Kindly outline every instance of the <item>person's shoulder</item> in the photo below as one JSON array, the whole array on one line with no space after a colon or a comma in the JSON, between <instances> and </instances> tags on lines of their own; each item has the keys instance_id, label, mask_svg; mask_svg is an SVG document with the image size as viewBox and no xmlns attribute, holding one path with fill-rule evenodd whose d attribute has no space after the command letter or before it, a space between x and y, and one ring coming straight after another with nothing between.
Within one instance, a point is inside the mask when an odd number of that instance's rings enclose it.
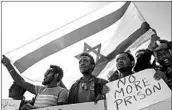
<instances>
[{"instance_id":1,"label":"person's shoulder","mask_svg":"<svg viewBox=\"0 0 172 110\"><path fill-rule=\"evenodd\" d=\"M45 86L37 85L35 85L35 87L40 88L47 88Z\"/></svg>"},{"instance_id":2,"label":"person's shoulder","mask_svg":"<svg viewBox=\"0 0 172 110\"><path fill-rule=\"evenodd\" d=\"M104 79L101 78L97 78L98 83L100 83L104 84L108 83L108 81Z\"/></svg>"},{"instance_id":3,"label":"person's shoulder","mask_svg":"<svg viewBox=\"0 0 172 110\"><path fill-rule=\"evenodd\" d=\"M53 88L52 89L53 93L58 96L60 94L67 94L68 92L69 91L65 88L58 86Z\"/></svg>"},{"instance_id":4,"label":"person's shoulder","mask_svg":"<svg viewBox=\"0 0 172 110\"><path fill-rule=\"evenodd\" d=\"M71 87L76 87L79 83L81 80L81 78L80 78L74 82Z\"/></svg>"},{"instance_id":5,"label":"person's shoulder","mask_svg":"<svg viewBox=\"0 0 172 110\"><path fill-rule=\"evenodd\" d=\"M55 87L55 89L62 91L69 91L65 88L60 86L56 86L58 87Z\"/></svg>"},{"instance_id":6,"label":"person's shoulder","mask_svg":"<svg viewBox=\"0 0 172 110\"><path fill-rule=\"evenodd\" d=\"M40 93L42 91L46 88L45 86L35 85L35 89L36 93Z\"/></svg>"},{"instance_id":7,"label":"person's shoulder","mask_svg":"<svg viewBox=\"0 0 172 110\"><path fill-rule=\"evenodd\" d=\"M119 73L114 73L107 79L111 82L114 81L118 79L119 79Z\"/></svg>"}]
</instances>

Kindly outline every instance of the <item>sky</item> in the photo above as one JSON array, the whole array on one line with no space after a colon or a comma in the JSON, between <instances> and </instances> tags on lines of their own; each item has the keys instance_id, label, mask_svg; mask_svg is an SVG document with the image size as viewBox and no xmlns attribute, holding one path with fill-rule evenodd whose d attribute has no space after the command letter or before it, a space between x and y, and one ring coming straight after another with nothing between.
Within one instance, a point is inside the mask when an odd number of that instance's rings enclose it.
<instances>
[{"instance_id":1,"label":"sky","mask_svg":"<svg viewBox=\"0 0 172 110\"><path fill-rule=\"evenodd\" d=\"M7 55L12 51L21 46L48 33L51 32L61 26L72 21L81 16L85 15L85 14L104 6L105 5L109 3L107 2L79 2L81 3L73 2L68 2L70 3L64 2L9 2L2 2L2 54L6 54ZM171 3L169 2L135 2L135 4L138 8L146 20L150 25L150 26L156 30L158 34L162 39L171 40ZM13 81L11 77L5 68L5 67L2 66L2 98L7 100L8 96L8 90ZM43 67L42 67L40 71L45 71L47 69L47 65ZM27 93L26 96L30 98L31 95ZM27 77L29 72L28 72L23 76ZM35 73L38 73L39 71L35 71ZM40 79L38 78L39 81L43 79L40 78ZM76 13L78 14L73 14Z\"/></svg>"},{"instance_id":2,"label":"sky","mask_svg":"<svg viewBox=\"0 0 172 110\"><path fill-rule=\"evenodd\" d=\"M159 36L160 37L167 40L171 40L171 2L135 2L135 3L140 11L152 28L154 28Z\"/></svg>"}]
</instances>

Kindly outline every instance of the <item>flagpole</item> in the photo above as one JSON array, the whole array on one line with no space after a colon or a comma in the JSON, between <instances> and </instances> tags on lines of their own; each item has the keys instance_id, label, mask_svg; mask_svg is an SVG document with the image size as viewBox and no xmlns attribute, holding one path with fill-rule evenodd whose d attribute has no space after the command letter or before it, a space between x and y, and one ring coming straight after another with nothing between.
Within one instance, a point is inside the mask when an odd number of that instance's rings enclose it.
<instances>
[{"instance_id":1,"label":"flagpole","mask_svg":"<svg viewBox=\"0 0 172 110\"><path fill-rule=\"evenodd\" d=\"M144 20L145 21L146 21L143 15L140 11L137 6L134 2L132 2L135 7L138 11L141 16ZM153 32L156 34L156 31ZM151 27L151 29L152 29L152 28ZM153 30L154 30L154 29L153 28Z\"/></svg>"},{"instance_id":2,"label":"flagpole","mask_svg":"<svg viewBox=\"0 0 172 110\"><path fill-rule=\"evenodd\" d=\"M140 11L137 6L133 1L132 3L138 11L141 16L142 17L144 21L146 21L143 15Z\"/></svg>"}]
</instances>

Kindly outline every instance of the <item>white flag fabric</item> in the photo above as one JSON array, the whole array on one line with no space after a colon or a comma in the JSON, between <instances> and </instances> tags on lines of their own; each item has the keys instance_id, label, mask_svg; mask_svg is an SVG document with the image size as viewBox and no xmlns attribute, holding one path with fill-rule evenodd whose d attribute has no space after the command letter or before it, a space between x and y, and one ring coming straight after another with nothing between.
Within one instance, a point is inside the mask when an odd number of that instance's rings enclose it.
<instances>
[{"instance_id":1,"label":"white flag fabric","mask_svg":"<svg viewBox=\"0 0 172 110\"><path fill-rule=\"evenodd\" d=\"M63 49L75 43L93 35L110 26L120 19L123 15L127 9L130 3L131 2L127 2L120 8L114 11L116 5L112 5L115 3L110 4L104 8L101 9L84 17L64 27L57 31L53 32L49 34L43 38L32 43L24 48L19 49L17 53L20 53L21 58L17 59L17 60L14 64L18 69L21 72L25 71L27 68L31 66L35 63L50 55ZM124 3L122 3L117 4L120 5ZM27 48L27 54L25 51Z\"/></svg>"},{"instance_id":2,"label":"white flag fabric","mask_svg":"<svg viewBox=\"0 0 172 110\"><path fill-rule=\"evenodd\" d=\"M63 27L58 30L46 35L42 38L31 43L9 54L8 57L14 61L14 65L22 74L26 70L31 79L37 76L43 77L44 72L47 70L50 64L54 64L58 65L63 68L64 72L64 76L63 81L65 85L69 88L81 75L79 70L78 59L78 55L83 52L87 52L91 54L95 59L96 63L96 67L93 74L97 76L100 75L100 77L107 74L109 70L115 66L114 61L115 56L122 51L126 51L131 49L135 49L142 44L149 40L152 33L153 33L150 28L148 23L144 19L137 9L133 3L129 2L112 2L96 11L82 18L77 20L74 22Z\"/></svg>"}]
</instances>

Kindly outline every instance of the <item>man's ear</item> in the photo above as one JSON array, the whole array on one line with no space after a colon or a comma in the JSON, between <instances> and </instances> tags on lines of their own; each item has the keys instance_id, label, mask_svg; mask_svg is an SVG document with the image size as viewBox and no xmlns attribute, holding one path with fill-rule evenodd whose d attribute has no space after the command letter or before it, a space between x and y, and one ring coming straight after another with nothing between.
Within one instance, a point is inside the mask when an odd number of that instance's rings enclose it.
<instances>
[{"instance_id":1,"label":"man's ear","mask_svg":"<svg viewBox=\"0 0 172 110\"><path fill-rule=\"evenodd\" d=\"M94 66L96 65L92 65L92 68L96 67Z\"/></svg>"},{"instance_id":2,"label":"man's ear","mask_svg":"<svg viewBox=\"0 0 172 110\"><path fill-rule=\"evenodd\" d=\"M135 65L135 61L132 61L131 64L132 67L136 66Z\"/></svg>"},{"instance_id":3,"label":"man's ear","mask_svg":"<svg viewBox=\"0 0 172 110\"><path fill-rule=\"evenodd\" d=\"M57 78L58 78L59 74L55 74L54 77Z\"/></svg>"},{"instance_id":4,"label":"man's ear","mask_svg":"<svg viewBox=\"0 0 172 110\"><path fill-rule=\"evenodd\" d=\"M92 64L92 66L91 66L94 70L95 67L96 66Z\"/></svg>"}]
</instances>

